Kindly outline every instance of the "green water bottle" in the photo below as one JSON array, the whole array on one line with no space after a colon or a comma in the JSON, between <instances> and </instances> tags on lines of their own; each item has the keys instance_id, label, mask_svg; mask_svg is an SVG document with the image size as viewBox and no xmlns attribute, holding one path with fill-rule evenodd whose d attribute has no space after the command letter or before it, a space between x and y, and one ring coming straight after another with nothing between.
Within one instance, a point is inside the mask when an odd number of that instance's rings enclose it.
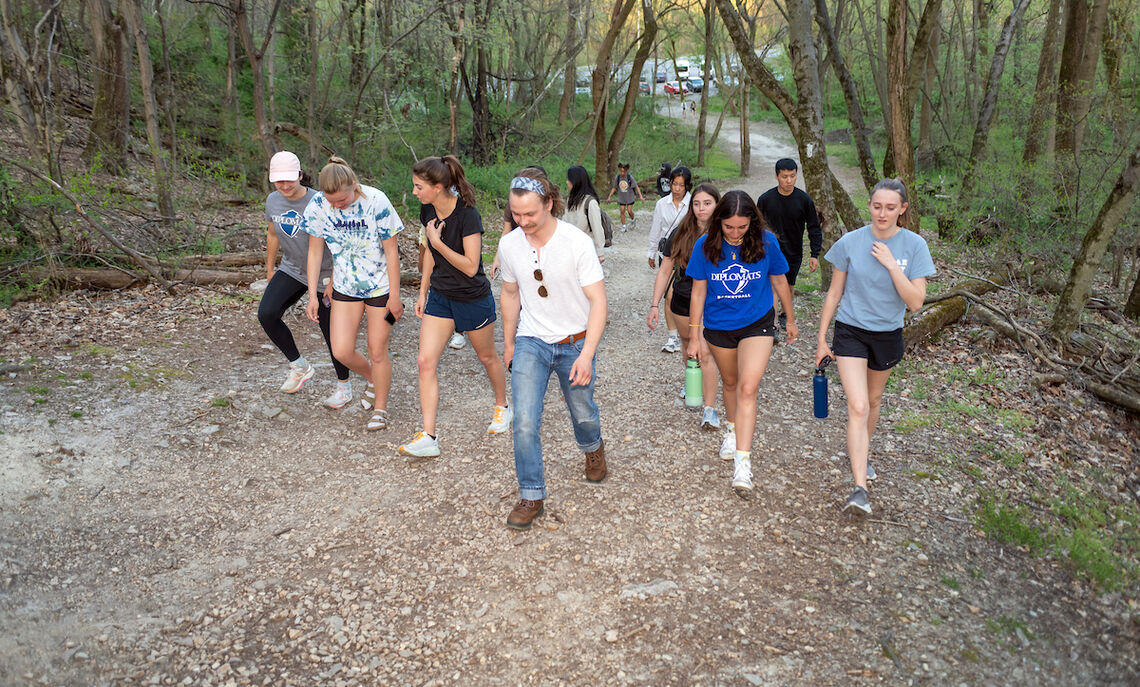
<instances>
[{"instance_id":1,"label":"green water bottle","mask_svg":"<svg viewBox=\"0 0 1140 687\"><path fill-rule=\"evenodd\" d=\"M690 359L686 361L685 382L685 405L689 407L698 408L703 405L702 388L702 375L699 360L695 359Z\"/></svg>"}]
</instances>

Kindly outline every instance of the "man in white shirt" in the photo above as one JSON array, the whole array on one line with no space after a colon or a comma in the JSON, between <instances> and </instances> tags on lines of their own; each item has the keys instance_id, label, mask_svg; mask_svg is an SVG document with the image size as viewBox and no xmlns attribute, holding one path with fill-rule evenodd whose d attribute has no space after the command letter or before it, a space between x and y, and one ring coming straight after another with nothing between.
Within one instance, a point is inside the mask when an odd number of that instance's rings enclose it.
<instances>
[{"instance_id":1,"label":"man in white shirt","mask_svg":"<svg viewBox=\"0 0 1140 687\"><path fill-rule=\"evenodd\" d=\"M500 300L504 330L504 360L511 371L512 404L515 410L513 430L515 461L520 499L506 520L509 527L526 530L543 511L546 490L540 436L543 402L551 373L557 375L573 425L575 440L586 456L585 469L587 480L600 483L607 474L598 408L594 401L594 357L607 320L607 302L602 272L591 238L552 214L561 203L557 187L542 174L516 176L511 182L510 209L521 231L512 231L501 239L499 251L503 283Z\"/></svg>"}]
</instances>

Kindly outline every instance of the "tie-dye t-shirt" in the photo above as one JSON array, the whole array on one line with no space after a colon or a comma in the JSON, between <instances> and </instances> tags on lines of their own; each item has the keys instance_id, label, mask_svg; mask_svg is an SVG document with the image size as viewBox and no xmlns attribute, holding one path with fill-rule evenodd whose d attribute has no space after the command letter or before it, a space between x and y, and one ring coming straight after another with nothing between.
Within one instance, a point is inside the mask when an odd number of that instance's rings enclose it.
<instances>
[{"instance_id":1,"label":"tie-dye t-shirt","mask_svg":"<svg viewBox=\"0 0 1140 687\"><path fill-rule=\"evenodd\" d=\"M385 257L381 242L396 235L404 226L386 195L374 187L360 185L362 195L342 211L334 208L320 192L316 194L305 209L302 228L306 233L324 240L332 254L334 263L333 288L342 294L356 298L371 298L389 294L389 282Z\"/></svg>"}]
</instances>

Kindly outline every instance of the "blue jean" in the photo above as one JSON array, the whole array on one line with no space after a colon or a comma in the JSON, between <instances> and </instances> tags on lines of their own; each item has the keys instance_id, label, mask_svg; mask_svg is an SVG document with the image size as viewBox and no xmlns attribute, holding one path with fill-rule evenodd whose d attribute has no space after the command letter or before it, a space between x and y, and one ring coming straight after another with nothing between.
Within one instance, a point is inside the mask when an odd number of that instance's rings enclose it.
<instances>
[{"instance_id":1,"label":"blue jean","mask_svg":"<svg viewBox=\"0 0 1140 687\"><path fill-rule=\"evenodd\" d=\"M556 374L572 421L575 439L580 449L585 452L596 451L602 444L599 410L594 401L594 375L586 386L571 386L569 376L574 362L580 355L584 340L568 344L548 344L538 338L522 336L516 338L511 377L512 404L514 409L513 434L516 474L518 479L520 498L531 500L545 499L547 495L544 472L540 434L545 395L551 373Z\"/></svg>"}]
</instances>

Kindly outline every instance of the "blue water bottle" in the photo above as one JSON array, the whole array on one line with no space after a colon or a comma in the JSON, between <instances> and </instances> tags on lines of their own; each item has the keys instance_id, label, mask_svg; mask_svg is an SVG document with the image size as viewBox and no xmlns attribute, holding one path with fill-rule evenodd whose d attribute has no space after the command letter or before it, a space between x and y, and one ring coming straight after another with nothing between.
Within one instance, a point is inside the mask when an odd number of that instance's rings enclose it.
<instances>
[{"instance_id":1,"label":"blue water bottle","mask_svg":"<svg viewBox=\"0 0 1140 687\"><path fill-rule=\"evenodd\" d=\"M816 418L823 419L828 416L828 380L824 370L831 361L830 356L825 356L815 371L813 379L814 415Z\"/></svg>"}]
</instances>

